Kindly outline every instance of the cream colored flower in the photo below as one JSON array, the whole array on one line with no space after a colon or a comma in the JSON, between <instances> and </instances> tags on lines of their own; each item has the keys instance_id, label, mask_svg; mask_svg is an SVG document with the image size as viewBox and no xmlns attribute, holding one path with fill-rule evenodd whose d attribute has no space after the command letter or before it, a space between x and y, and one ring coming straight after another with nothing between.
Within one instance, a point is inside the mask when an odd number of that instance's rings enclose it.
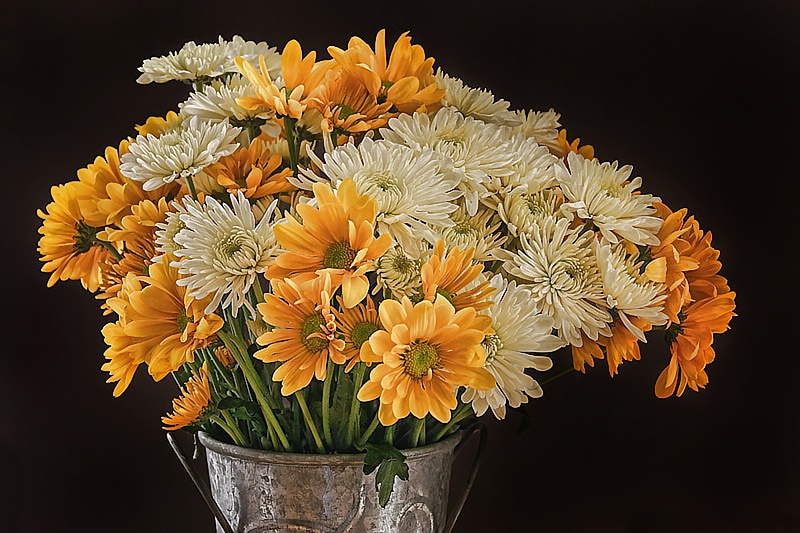
<instances>
[{"instance_id":1,"label":"cream colored flower","mask_svg":"<svg viewBox=\"0 0 800 533\"><path fill-rule=\"evenodd\" d=\"M522 122L518 116L509 110L510 103L503 99L497 100L490 90L473 88L465 84L461 79L447 75L439 68L435 76L437 85L445 89L444 105L451 106L455 108L465 116L472 117L488 123L510 126L519 126Z\"/></svg>"}]
</instances>

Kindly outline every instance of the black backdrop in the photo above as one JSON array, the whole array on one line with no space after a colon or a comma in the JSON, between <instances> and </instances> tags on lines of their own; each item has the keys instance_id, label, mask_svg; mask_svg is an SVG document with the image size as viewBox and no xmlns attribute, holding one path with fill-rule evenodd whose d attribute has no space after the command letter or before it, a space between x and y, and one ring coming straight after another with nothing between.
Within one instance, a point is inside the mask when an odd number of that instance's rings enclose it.
<instances>
[{"instance_id":1,"label":"black backdrop","mask_svg":"<svg viewBox=\"0 0 800 533\"><path fill-rule=\"evenodd\" d=\"M668 357L660 338L650 341L640 362L624 364L612 380L601 365L584 375L574 373L547 385L544 398L532 402L533 426L517 437L515 415L500 423L488 418L490 441L476 482L455 532L800 532L800 488L796 327L797 263L791 251L796 243L798 157L798 2L607 1L533 2L492 1L367 3L347 2L39 2L6 1L0 11L3 70L0 99L3 201L2 326L0 373L0 532L213 532L211 516L166 443L159 421L175 391L170 382L152 383L142 372L123 396L115 400L101 370L103 318L94 299L73 281L47 289L36 251L38 220L34 212L49 202L49 187L76 178L74 173L148 117L174 109L186 89L179 84L139 86L134 82L143 59L177 50L185 41L207 42L235 35L281 47L292 37L323 55L327 44L345 45L351 34L370 40L384 26L390 41L407 29L445 71L511 102L515 108L559 111L570 136L594 145L599 159L631 164L644 181L642 191L659 195L672 208L689 207L722 252L723 272L737 292L738 313L729 332L716 338L717 360L708 367L711 382L705 391L661 401L653 397L653 383ZM459 482L466 464L461 460L453 482Z\"/></svg>"}]
</instances>

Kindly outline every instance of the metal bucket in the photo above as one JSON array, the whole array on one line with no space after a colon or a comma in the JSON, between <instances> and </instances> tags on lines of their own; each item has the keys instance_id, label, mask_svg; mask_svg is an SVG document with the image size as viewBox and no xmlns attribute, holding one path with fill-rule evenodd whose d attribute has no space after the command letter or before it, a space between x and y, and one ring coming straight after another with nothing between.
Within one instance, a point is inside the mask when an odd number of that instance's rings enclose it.
<instances>
[{"instance_id":1,"label":"metal bucket","mask_svg":"<svg viewBox=\"0 0 800 533\"><path fill-rule=\"evenodd\" d=\"M409 469L409 480L396 479L393 492L386 507L380 507L373 473L368 475L363 474L364 454L331 454L325 455L264 452L223 443L202 432L198 436L206 452L210 492L195 471L187 458L169 433L168 440L216 518L217 533L382 533L450 533L472 486L485 445L486 429L483 424L477 424L435 444L402 451ZM480 442L465 486L448 515L447 511L452 462L464 445L473 434L480 434Z\"/></svg>"}]
</instances>

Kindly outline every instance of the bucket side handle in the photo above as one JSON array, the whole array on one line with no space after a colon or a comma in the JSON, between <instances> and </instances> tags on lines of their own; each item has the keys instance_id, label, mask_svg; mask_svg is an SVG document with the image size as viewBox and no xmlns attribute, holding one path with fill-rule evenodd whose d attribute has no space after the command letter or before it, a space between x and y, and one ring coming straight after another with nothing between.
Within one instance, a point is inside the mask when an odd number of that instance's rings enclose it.
<instances>
[{"instance_id":1,"label":"bucket side handle","mask_svg":"<svg viewBox=\"0 0 800 533\"><path fill-rule=\"evenodd\" d=\"M474 483L487 442L488 432L487 426L482 422L478 422L469 427L456 447L454 453L454 457L458 455L463 448L464 444L475 434L479 434L479 438L478 447L470 469L469 475L462 491L452 510L450 512L442 533L451 533L457 519L465 503Z\"/></svg>"},{"instance_id":2,"label":"bucket side handle","mask_svg":"<svg viewBox=\"0 0 800 533\"><path fill-rule=\"evenodd\" d=\"M225 533L236 533L229 523L214 499L209 489L197 472L186 454L170 432L167 432L166 436L169 443L176 456L198 490L217 521L221 526Z\"/></svg>"}]
</instances>

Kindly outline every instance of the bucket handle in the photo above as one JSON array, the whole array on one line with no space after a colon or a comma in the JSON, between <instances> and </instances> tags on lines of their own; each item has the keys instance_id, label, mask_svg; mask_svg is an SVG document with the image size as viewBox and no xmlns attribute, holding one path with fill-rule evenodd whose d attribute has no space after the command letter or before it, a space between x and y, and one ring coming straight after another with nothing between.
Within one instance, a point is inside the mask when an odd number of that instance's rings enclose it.
<instances>
[{"instance_id":1,"label":"bucket handle","mask_svg":"<svg viewBox=\"0 0 800 533\"><path fill-rule=\"evenodd\" d=\"M457 519L467 499L475 480L482 456L486 447L488 433L487 426L482 422L477 422L469 427L456 447L454 453L454 457L458 455L463 448L464 445L474 434L479 433L479 439L478 446L465 486L454 507L450 512L442 533L451 533Z\"/></svg>"},{"instance_id":2,"label":"bucket handle","mask_svg":"<svg viewBox=\"0 0 800 533\"><path fill-rule=\"evenodd\" d=\"M229 523L216 502L207 486L199 475L189 459L179 444L174 438L171 432L167 432L167 439L171 447L185 470L191 479L219 524L220 524L225 533L235 533L234 529Z\"/></svg>"}]
</instances>

